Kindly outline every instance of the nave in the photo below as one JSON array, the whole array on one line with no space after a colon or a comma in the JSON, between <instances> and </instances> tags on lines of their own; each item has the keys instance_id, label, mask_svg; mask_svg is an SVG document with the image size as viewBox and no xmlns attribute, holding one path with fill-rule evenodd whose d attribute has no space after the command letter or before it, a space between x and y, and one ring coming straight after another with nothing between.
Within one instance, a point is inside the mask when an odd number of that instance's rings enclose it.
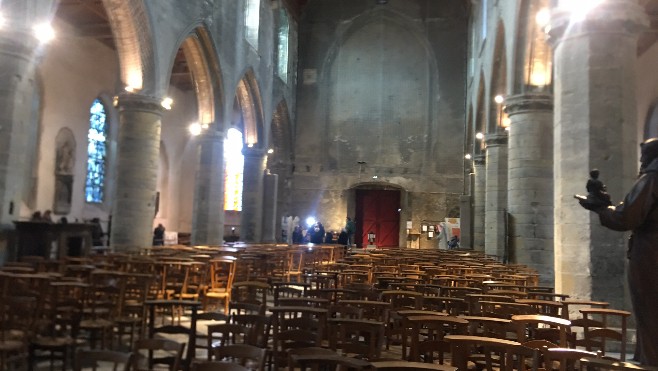
<instances>
[{"instance_id":1,"label":"nave","mask_svg":"<svg viewBox=\"0 0 658 371\"><path fill-rule=\"evenodd\" d=\"M135 254L108 254L59 260L25 257L19 262L7 262L0 271L1 295L0 370L71 370L88 357L103 355L130 364L130 369L209 370L256 370L290 368L413 370L427 369L450 370L482 369L525 370L550 369L648 369L626 362L632 359L631 337L627 321L631 313L609 307L609 303L574 300L566 293L556 293L552 287L539 286L538 273L522 265L501 264L495 257L464 250L381 249L370 252L353 252L336 245L240 245L226 246L171 246L146 248ZM149 364L150 359L162 361L162 365Z\"/></svg>"}]
</instances>

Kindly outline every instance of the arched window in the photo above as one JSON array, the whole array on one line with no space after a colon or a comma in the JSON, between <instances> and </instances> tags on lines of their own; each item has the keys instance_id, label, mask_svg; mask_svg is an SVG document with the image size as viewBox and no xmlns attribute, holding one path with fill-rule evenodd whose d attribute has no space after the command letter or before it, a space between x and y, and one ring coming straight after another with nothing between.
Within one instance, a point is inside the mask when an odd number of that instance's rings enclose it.
<instances>
[{"instance_id":1,"label":"arched window","mask_svg":"<svg viewBox=\"0 0 658 371\"><path fill-rule=\"evenodd\" d=\"M247 41L255 48L258 49L258 42L260 7L260 0L247 0L246 4L245 13L245 26L246 28L245 33Z\"/></svg>"},{"instance_id":2,"label":"arched window","mask_svg":"<svg viewBox=\"0 0 658 371\"><path fill-rule=\"evenodd\" d=\"M289 45L289 20L285 8L281 8L279 14L278 44L278 75L284 82L288 83Z\"/></svg>"},{"instance_id":3,"label":"arched window","mask_svg":"<svg viewBox=\"0 0 658 371\"><path fill-rule=\"evenodd\" d=\"M107 153L106 149L107 119L105 107L99 99L96 99L91 106L90 111L90 121L88 134L87 165L87 172L85 190L85 198L86 202L95 203L102 203L104 199L104 187L106 164L106 157Z\"/></svg>"},{"instance_id":4,"label":"arched window","mask_svg":"<svg viewBox=\"0 0 658 371\"><path fill-rule=\"evenodd\" d=\"M230 128L227 132L227 137L224 143L224 152L225 182L224 209L227 210L241 211L242 207L243 173L244 171L244 157L242 153L243 143L243 136L241 132L234 128Z\"/></svg>"}]
</instances>

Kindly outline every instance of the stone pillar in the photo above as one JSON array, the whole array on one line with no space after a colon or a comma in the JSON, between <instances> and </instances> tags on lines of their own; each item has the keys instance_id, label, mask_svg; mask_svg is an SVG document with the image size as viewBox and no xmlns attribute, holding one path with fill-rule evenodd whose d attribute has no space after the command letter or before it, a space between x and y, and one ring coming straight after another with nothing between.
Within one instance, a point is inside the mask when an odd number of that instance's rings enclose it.
<instances>
[{"instance_id":1,"label":"stone pillar","mask_svg":"<svg viewBox=\"0 0 658 371\"><path fill-rule=\"evenodd\" d=\"M265 150L258 148L243 148L244 160L243 190L241 220L241 233L240 237L241 241L252 243L262 243L263 200L263 177L266 164L266 159Z\"/></svg>"},{"instance_id":2,"label":"stone pillar","mask_svg":"<svg viewBox=\"0 0 658 371\"><path fill-rule=\"evenodd\" d=\"M566 15L556 14L552 20L551 35L554 46L554 93L555 97L554 150L555 285L556 292L569 293L573 298L602 300L609 301L612 308L624 308L623 292L626 235L602 227L596 215L580 207L573 197L575 193L584 194L589 169L598 168L601 172L601 180L606 184L614 202L620 201L629 189L637 175L638 168L637 119L635 94L637 41L639 33L648 22L642 8L634 0L606 0L588 13L584 20L570 23Z\"/></svg>"},{"instance_id":3,"label":"stone pillar","mask_svg":"<svg viewBox=\"0 0 658 371\"><path fill-rule=\"evenodd\" d=\"M485 213L486 167L486 156L483 154L474 156L473 160L474 166L473 206L473 249L477 251L485 251Z\"/></svg>"},{"instance_id":4,"label":"stone pillar","mask_svg":"<svg viewBox=\"0 0 658 371\"><path fill-rule=\"evenodd\" d=\"M37 149L32 147L34 142L29 140L30 135L40 135L35 127L38 123L36 117L32 116L32 106L36 89L35 76L35 69L40 61L41 53L46 50L47 45L39 45L33 34L32 28L36 22L50 21L56 9L56 0L23 0L2 2L2 14L4 21L0 34L0 66L2 66L2 77L0 85L0 267L7 259L15 257L15 251L8 250L13 244L11 234L14 228L13 221L18 219L25 189L31 187L28 181L34 157L38 156Z\"/></svg>"},{"instance_id":5,"label":"stone pillar","mask_svg":"<svg viewBox=\"0 0 658 371\"><path fill-rule=\"evenodd\" d=\"M553 106L552 95L524 94L506 98L506 112L510 117L508 156L508 190L509 240L510 261L534 268L541 274L540 279L545 284L552 285L554 280L553 237Z\"/></svg>"},{"instance_id":6,"label":"stone pillar","mask_svg":"<svg viewBox=\"0 0 658 371\"><path fill-rule=\"evenodd\" d=\"M205 131L200 138L198 158L198 164L195 183L195 187L192 230L192 244L197 245L219 245L223 244L224 224L224 137L222 132L214 129L212 124L210 129Z\"/></svg>"},{"instance_id":7,"label":"stone pillar","mask_svg":"<svg viewBox=\"0 0 658 371\"><path fill-rule=\"evenodd\" d=\"M263 204L263 228L262 242L267 243L275 243L277 234L277 220L280 220L280 217L277 217L278 213L277 208L278 182L278 175L270 173L267 169L264 175L263 196L264 194Z\"/></svg>"},{"instance_id":8,"label":"stone pillar","mask_svg":"<svg viewBox=\"0 0 658 371\"><path fill-rule=\"evenodd\" d=\"M116 191L112 211L111 243L115 250L121 252L127 252L152 245L153 224L157 186L162 107L158 98L133 94L121 94L118 101L119 113L119 127L116 163Z\"/></svg>"},{"instance_id":9,"label":"stone pillar","mask_svg":"<svg viewBox=\"0 0 658 371\"><path fill-rule=\"evenodd\" d=\"M459 199L460 207L460 227L461 231L460 246L463 249L473 249L473 238L472 240L473 233L472 229L473 221L473 216L472 212L473 208L472 201L472 197L469 195L461 195Z\"/></svg>"},{"instance_id":10,"label":"stone pillar","mask_svg":"<svg viewBox=\"0 0 658 371\"><path fill-rule=\"evenodd\" d=\"M485 252L489 255L496 255L501 261L507 261L506 238L507 178L507 168L508 154L507 143L508 139L507 132L503 131L502 132L489 134L485 135L486 149L486 172L485 217Z\"/></svg>"}]
</instances>

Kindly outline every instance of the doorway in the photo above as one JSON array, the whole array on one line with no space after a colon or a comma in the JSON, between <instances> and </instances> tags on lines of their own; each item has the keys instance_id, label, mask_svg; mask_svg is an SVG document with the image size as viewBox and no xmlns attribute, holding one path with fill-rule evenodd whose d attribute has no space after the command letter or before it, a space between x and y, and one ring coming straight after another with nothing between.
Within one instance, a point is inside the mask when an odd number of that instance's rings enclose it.
<instances>
[{"instance_id":1,"label":"doorway","mask_svg":"<svg viewBox=\"0 0 658 371\"><path fill-rule=\"evenodd\" d=\"M368 235L371 231L376 235L374 244L378 247L399 247L400 207L400 190L364 190L356 189L355 215L356 219L356 229L355 238L357 247L364 247L368 245Z\"/></svg>"}]
</instances>

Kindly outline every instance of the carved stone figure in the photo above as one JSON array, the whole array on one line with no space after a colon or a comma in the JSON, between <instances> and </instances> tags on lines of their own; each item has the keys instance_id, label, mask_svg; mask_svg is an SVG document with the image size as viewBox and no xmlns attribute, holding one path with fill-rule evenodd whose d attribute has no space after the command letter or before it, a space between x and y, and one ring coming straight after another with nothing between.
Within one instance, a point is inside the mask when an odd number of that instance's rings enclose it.
<instances>
[{"instance_id":1,"label":"carved stone figure","mask_svg":"<svg viewBox=\"0 0 658 371\"><path fill-rule=\"evenodd\" d=\"M586 187L588 193L587 197L579 195L575 196L579 201L583 207L589 210L593 210L606 207L612 205L610 196L607 192L607 188L603 182L598 179L600 173L598 169L592 169L590 172L590 178L587 182Z\"/></svg>"}]
</instances>

